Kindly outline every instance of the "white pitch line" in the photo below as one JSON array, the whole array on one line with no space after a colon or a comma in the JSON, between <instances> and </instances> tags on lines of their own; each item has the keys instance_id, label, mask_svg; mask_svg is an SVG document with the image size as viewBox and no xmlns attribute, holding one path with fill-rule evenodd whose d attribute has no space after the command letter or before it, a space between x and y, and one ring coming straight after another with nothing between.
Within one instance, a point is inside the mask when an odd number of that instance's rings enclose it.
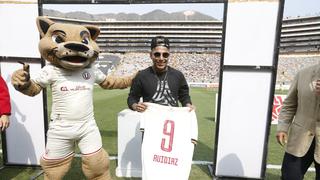
<instances>
[{"instance_id":1,"label":"white pitch line","mask_svg":"<svg viewBox=\"0 0 320 180\"><path fill-rule=\"evenodd\" d=\"M267 169L276 169L280 170L281 169L281 165L274 165L268 164L267 167Z\"/></svg>"},{"instance_id":2,"label":"white pitch line","mask_svg":"<svg viewBox=\"0 0 320 180\"><path fill-rule=\"evenodd\" d=\"M195 165L213 165L213 162L209 161L192 161L192 164ZM279 170L281 169L281 165L276 165L268 164L267 167L267 169L275 169ZM116 160L119 158L116 156L109 156L109 160ZM315 172L315 168L313 167L309 168L308 167L308 171ZM81 154L75 154L75 157L81 157ZM2 154L2 149L0 149L0 154Z\"/></svg>"},{"instance_id":3,"label":"white pitch line","mask_svg":"<svg viewBox=\"0 0 320 180\"><path fill-rule=\"evenodd\" d=\"M274 165L268 164L267 167L267 169L279 169L280 170L281 169L281 165ZM311 167L307 169L309 170L308 171L314 172L315 170L315 168Z\"/></svg>"},{"instance_id":4,"label":"white pitch line","mask_svg":"<svg viewBox=\"0 0 320 180\"><path fill-rule=\"evenodd\" d=\"M213 165L213 162L207 161L192 161L192 164L199 165Z\"/></svg>"}]
</instances>

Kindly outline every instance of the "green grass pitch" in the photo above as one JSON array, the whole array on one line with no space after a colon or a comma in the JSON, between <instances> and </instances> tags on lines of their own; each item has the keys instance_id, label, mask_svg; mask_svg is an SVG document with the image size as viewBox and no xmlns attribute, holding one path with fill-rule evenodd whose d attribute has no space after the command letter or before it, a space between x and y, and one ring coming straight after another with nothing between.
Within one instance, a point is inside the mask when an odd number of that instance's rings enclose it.
<instances>
[{"instance_id":1,"label":"green grass pitch","mask_svg":"<svg viewBox=\"0 0 320 180\"><path fill-rule=\"evenodd\" d=\"M128 89L120 90L103 90L97 86L94 91L94 107L95 117L101 133L103 142L103 147L109 152L110 156L117 156L117 114L123 109L127 108L126 101L128 93ZM212 162L213 158L213 152L215 129L215 97L217 90L202 88L191 88L191 95L193 103L197 107L196 111L198 120L199 138L198 145L196 146L193 159L196 161L201 161ZM41 168L17 167L6 167L0 170L0 180L7 180L11 179L16 180L28 180L32 177L36 176L40 169ZM275 134L276 126L272 125L270 131L269 141L268 145L267 164L280 165L284 151L277 143L275 139ZM207 165L197 165L193 165L189 180L208 180L212 179ZM80 158L75 158L73 162L72 167L64 179L67 180L80 180L85 178L81 171L81 163ZM270 180L280 180L280 170L276 169L267 169L265 179ZM111 172L113 179L141 179L139 178L119 178L115 176L115 169L117 165L116 160L111 160ZM314 172L308 172L305 178L306 180L310 180L314 179ZM51 102L50 89L48 92L48 109L50 112ZM35 179L42 180L43 176L42 175ZM81 103L81 99L80 101L76 103ZM2 157L0 162L2 163Z\"/></svg>"}]
</instances>

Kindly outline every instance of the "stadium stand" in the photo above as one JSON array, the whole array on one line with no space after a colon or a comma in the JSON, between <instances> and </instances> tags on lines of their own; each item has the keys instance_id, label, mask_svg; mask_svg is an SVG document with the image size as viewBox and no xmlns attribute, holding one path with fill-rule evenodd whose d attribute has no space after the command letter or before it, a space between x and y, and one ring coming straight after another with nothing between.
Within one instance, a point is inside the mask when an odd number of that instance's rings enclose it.
<instances>
[{"instance_id":1,"label":"stadium stand","mask_svg":"<svg viewBox=\"0 0 320 180\"><path fill-rule=\"evenodd\" d=\"M310 53L320 53L320 16L312 16L310 17L303 17L288 19L283 20L282 27L281 35L280 50L281 53L291 54L292 53L303 53L301 54Z\"/></svg>"},{"instance_id":2,"label":"stadium stand","mask_svg":"<svg viewBox=\"0 0 320 180\"><path fill-rule=\"evenodd\" d=\"M81 24L92 24L101 27L101 33L97 40L101 50L101 55L96 65L105 72L111 72L115 74L122 75L129 74L150 65L151 61L149 57L149 45L151 37L158 35L164 35L170 38L172 54L170 58L170 65L184 72L189 83L198 85L207 84L210 86L219 82L220 57L221 50L222 28L223 23L220 21L87 21L54 17L50 17L53 21ZM296 72L302 68L319 62L320 58L320 16L305 17L285 18L282 23L280 43L280 52L278 64L277 83L278 86L288 86Z\"/></svg>"}]
</instances>

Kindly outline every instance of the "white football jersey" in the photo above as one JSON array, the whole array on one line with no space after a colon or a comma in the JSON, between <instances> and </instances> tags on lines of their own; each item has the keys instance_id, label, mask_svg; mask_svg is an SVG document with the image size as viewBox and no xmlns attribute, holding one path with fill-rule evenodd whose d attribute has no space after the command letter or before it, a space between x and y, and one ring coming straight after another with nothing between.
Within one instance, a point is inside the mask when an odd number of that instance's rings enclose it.
<instances>
[{"instance_id":1,"label":"white football jersey","mask_svg":"<svg viewBox=\"0 0 320 180\"><path fill-rule=\"evenodd\" d=\"M151 103L147 103L148 107L146 111L142 113L141 128L144 129L144 134L141 152L142 154L142 179L147 180L187 180L189 176L191 168L194 148L194 144L190 140L197 140L198 133L197 120L196 115L194 111L189 112L189 108L185 107L173 107L160 105Z\"/></svg>"},{"instance_id":2,"label":"white football jersey","mask_svg":"<svg viewBox=\"0 0 320 180\"><path fill-rule=\"evenodd\" d=\"M93 87L94 83L100 84L104 80L106 76L100 70L93 66L89 68L85 68L77 71L70 71L50 65L46 65L46 66L42 68L40 72L33 80L34 82L38 84L44 88L50 84L52 91L52 108L51 119L75 120L75 121L79 120L83 121L84 120L93 119Z\"/></svg>"}]
</instances>

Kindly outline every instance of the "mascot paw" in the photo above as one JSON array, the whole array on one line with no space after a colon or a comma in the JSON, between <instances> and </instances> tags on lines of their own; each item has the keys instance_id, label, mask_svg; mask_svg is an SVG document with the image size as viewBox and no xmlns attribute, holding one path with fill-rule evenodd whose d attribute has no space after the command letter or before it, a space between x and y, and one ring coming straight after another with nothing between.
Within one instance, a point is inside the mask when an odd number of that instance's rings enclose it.
<instances>
[{"instance_id":1,"label":"mascot paw","mask_svg":"<svg viewBox=\"0 0 320 180\"><path fill-rule=\"evenodd\" d=\"M12 74L12 76L11 81L13 86L14 86L15 89L20 91L25 89L29 87L31 84L29 72L23 69L21 69L16 71Z\"/></svg>"}]
</instances>

